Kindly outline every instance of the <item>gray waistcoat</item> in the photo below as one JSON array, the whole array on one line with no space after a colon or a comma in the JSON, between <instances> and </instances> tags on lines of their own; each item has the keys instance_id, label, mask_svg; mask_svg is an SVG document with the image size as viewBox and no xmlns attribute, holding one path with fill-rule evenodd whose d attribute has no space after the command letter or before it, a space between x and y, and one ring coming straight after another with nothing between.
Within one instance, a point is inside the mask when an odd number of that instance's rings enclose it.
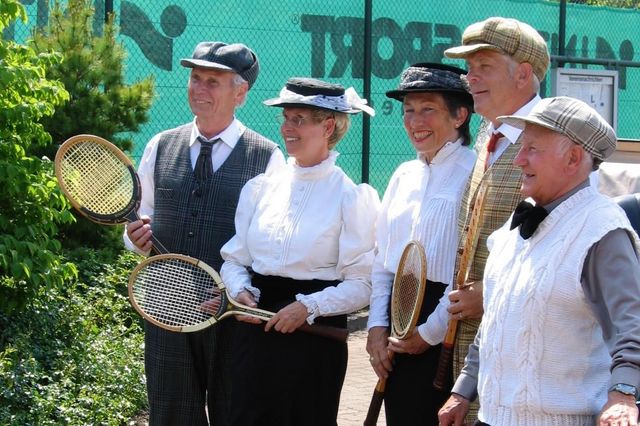
<instances>
[{"instance_id":1,"label":"gray waistcoat","mask_svg":"<svg viewBox=\"0 0 640 426\"><path fill-rule=\"evenodd\" d=\"M170 252L185 254L202 260L218 271L222 263L220 248L235 234L234 217L241 189L248 180L265 171L272 154L277 147L274 143L247 128L228 158L212 177L199 186L196 181L190 160L189 140L193 123L190 123L164 133L159 142L154 176L155 182L155 199L153 229L154 234Z\"/></svg>"}]
</instances>

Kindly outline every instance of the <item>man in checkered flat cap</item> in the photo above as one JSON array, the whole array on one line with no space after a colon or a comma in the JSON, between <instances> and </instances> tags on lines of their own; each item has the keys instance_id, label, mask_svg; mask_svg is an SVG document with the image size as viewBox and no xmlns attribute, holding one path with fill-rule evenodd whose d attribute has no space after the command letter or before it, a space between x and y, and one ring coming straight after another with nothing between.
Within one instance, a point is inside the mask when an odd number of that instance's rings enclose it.
<instances>
[{"instance_id":1,"label":"man in checkered flat cap","mask_svg":"<svg viewBox=\"0 0 640 426\"><path fill-rule=\"evenodd\" d=\"M549 53L545 42L538 32L529 25L513 18L492 17L483 21L471 24L462 34L462 45L445 50L446 57L465 59L468 71L467 79L474 102L474 110L484 118L476 139L475 148L478 155L468 189L463 197L459 220L460 237L459 254L464 245L471 220L473 207L479 187L486 187L484 209L477 226L478 243L475 253L469 254L468 281L460 289L451 291L449 312L458 322L458 331L453 353L453 379L460 374L469 345L473 342L482 314L482 277L488 253L486 246L487 236L505 222L522 197L519 190L522 178L519 168L513 165L513 160L519 149L520 129L498 121L497 116L511 114L526 115L540 100L538 92L549 66ZM474 401L466 423L473 424L478 407ZM456 273L460 268L460 255L458 255Z\"/></svg>"},{"instance_id":2,"label":"man in checkered flat cap","mask_svg":"<svg viewBox=\"0 0 640 426\"><path fill-rule=\"evenodd\" d=\"M440 412L440 425L461 425L470 400L479 395L480 407L477 425L637 425L638 413L636 402L640 385L640 272L638 239L623 210L610 199L599 194L589 183L589 173L616 150L616 134L597 112L583 102L569 97L545 98L527 115L500 116L499 120L524 130L514 162L523 172L522 195L530 198L520 203L509 220L490 236L488 244L490 252L484 272L484 313L481 326L448 402Z\"/></svg>"}]
</instances>

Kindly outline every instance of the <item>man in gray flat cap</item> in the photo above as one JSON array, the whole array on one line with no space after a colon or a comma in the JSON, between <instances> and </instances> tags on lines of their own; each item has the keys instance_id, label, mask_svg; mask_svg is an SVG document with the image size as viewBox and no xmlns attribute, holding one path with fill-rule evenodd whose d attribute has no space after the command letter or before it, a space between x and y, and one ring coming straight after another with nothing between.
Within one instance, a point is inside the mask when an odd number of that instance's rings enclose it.
<instances>
[{"instance_id":1,"label":"man in gray flat cap","mask_svg":"<svg viewBox=\"0 0 640 426\"><path fill-rule=\"evenodd\" d=\"M640 272L638 239L622 209L589 185L589 173L616 150L616 134L597 112L581 101L566 97L542 99L527 116L501 116L499 120L524 130L519 151L514 162L523 172L522 194L530 199L520 203L507 223L491 235L488 242L490 252L484 272L484 313L480 328L449 400L440 411L440 425L462 425L470 401L479 395L478 425L637 425L638 413L636 402L640 385Z\"/></svg>"},{"instance_id":2,"label":"man in gray flat cap","mask_svg":"<svg viewBox=\"0 0 640 426\"><path fill-rule=\"evenodd\" d=\"M147 255L152 250L151 233L171 252L185 254L202 260L218 271L223 263L219 250L235 233L234 218L241 188L251 178L270 169L284 166L284 157L276 144L248 128L235 117L235 109L244 103L248 92L258 78L259 62L254 52L243 44L229 44L217 41L198 43L191 58L180 60L183 66L190 69L188 84L188 101L194 116L193 121L154 136L147 145L138 169L142 187L142 200L138 213L142 219L128 224L124 237L126 247ZM150 425L226 425L229 387L231 382L226 365L230 356L228 349L234 321L228 321L195 333L170 332L145 321L145 369L150 410Z\"/></svg>"}]
</instances>

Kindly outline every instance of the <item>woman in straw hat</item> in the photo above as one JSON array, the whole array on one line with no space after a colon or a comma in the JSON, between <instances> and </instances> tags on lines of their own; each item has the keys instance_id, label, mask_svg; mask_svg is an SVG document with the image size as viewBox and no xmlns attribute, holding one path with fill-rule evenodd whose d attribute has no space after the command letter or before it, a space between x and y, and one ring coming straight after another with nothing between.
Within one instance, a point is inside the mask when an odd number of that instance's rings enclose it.
<instances>
[{"instance_id":1,"label":"woman in straw hat","mask_svg":"<svg viewBox=\"0 0 640 426\"><path fill-rule=\"evenodd\" d=\"M353 89L308 78L291 78L276 98L265 101L266 105L283 108L278 117L289 160L286 168L270 175L261 175L248 182L242 190L236 216L236 235L220 250L225 262L220 272L234 299L246 304L278 313L263 326L256 326L254 318L242 317L234 348L233 383L231 402L231 424L240 426L263 425L336 425L341 388L347 365L347 343L294 331L304 323L318 323L346 328L346 315L367 305L370 294L370 277L375 242L374 229L379 203L378 194L367 184L357 185L335 164L338 155L333 149L348 130L351 115L359 112L374 113Z\"/></svg>"},{"instance_id":2,"label":"woman in straw hat","mask_svg":"<svg viewBox=\"0 0 640 426\"><path fill-rule=\"evenodd\" d=\"M393 174L384 196L376 230L378 249L373 268L367 349L372 366L379 377L386 377L385 410L388 425L438 425L437 412L450 393L451 377L447 381L444 391L436 390L432 385L440 353L440 345L446 332L448 320L446 295L451 287L454 273L455 253L458 240L457 220L462 196L475 161L475 153L467 147L470 142L469 123L473 107L473 101L462 78L463 70L445 65L424 63L413 65L403 72L399 87L395 90L387 92L387 96L402 102L404 126L410 141L417 153L417 159L401 164ZM410 240L418 240L424 246L427 258L427 287L416 330L408 339L401 341L389 336L389 305L392 283L403 249ZM387 351L395 352L393 366Z\"/></svg>"}]
</instances>

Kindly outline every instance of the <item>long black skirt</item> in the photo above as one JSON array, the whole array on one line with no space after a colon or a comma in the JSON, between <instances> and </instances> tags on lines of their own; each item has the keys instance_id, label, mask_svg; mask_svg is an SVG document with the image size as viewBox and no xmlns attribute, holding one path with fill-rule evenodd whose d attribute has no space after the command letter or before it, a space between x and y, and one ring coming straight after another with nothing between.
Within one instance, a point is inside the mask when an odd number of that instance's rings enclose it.
<instances>
[{"instance_id":1,"label":"long black skirt","mask_svg":"<svg viewBox=\"0 0 640 426\"><path fill-rule=\"evenodd\" d=\"M338 407L347 364L347 347L346 343L301 332L285 334L274 331L264 333L264 325L239 323L233 345L232 375L234 381L231 394L231 424L236 426L309 425L328 426L337 424ZM251 283L262 291L258 307L275 312L294 301L296 293L309 294L338 283L316 280L298 281L287 278L255 274ZM315 322L346 328L346 315L318 318Z\"/></svg>"},{"instance_id":2,"label":"long black skirt","mask_svg":"<svg viewBox=\"0 0 640 426\"><path fill-rule=\"evenodd\" d=\"M438 425L437 413L449 397L452 384L452 378L450 372L443 390L439 391L433 387L433 382L439 361L441 345L435 345L420 355L398 354L394 356L393 370L390 374L387 382L385 394L385 405L386 421L388 426L425 426ZM445 291L446 285L442 283L427 281L427 288L417 325L422 324L434 310Z\"/></svg>"}]
</instances>

